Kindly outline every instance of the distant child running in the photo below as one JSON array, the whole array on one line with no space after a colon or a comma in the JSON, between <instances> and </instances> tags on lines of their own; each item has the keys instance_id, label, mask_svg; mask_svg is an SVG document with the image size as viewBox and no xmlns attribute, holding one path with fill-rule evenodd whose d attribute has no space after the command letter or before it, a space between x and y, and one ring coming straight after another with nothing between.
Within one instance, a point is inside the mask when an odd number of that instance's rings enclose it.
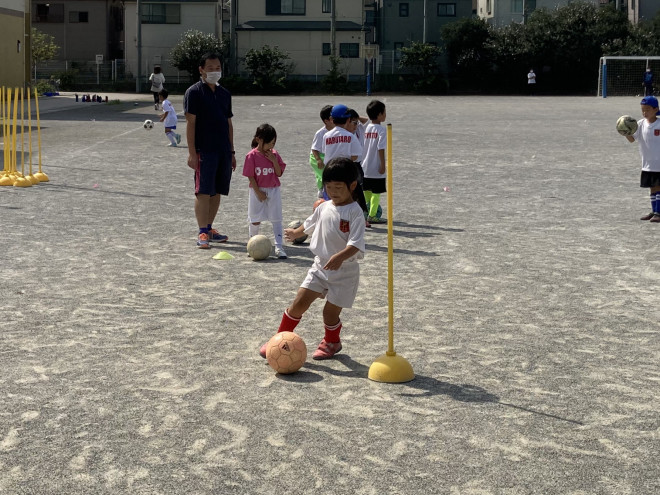
<instances>
[{"instance_id":1,"label":"distant child running","mask_svg":"<svg viewBox=\"0 0 660 495\"><path fill-rule=\"evenodd\" d=\"M642 159L642 169L639 187L650 188L650 195L652 211L640 218L655 223L660 223L660 121L657 115L659 111L657 99L653 96L646 96L641 101L641 111L644 118L638 121L638 130L631 136L625 136L629 142L638 141L640 154Z\"/></svg>"},{"instance_id":2,"label":"distant child running","mask_svg":"<svg viewBox=\"0 0 660 495\"><path fill-rule=\"evenodd\" d=\"M275 240L275 256L285 260L287 256L283 247L282 206L280 188L280 178L286 165L274 147L276 143L277 135L275 130L270 124L262 124L257 128L252 143L252 150L246 155L242 174L248 178L250 184L248 206L249 238L259 234L260 222L266 220L271 221Z\"/></svg>"},{"instance_id":3,"label":"distant child running","mask_svg":"<svg viewBox=\"0 0 660 495\"><path fill-rule=\"evenodd\" d=\"M334 128L334 124L331 118L332 105L325 105L320 112L320 117L324 125L315 133L311 147L309 162L316 179L318 194L318 198L323 198L323 193L322 174L324 166L324 155L322 150L323 142L323 138L326 133Z\"/></svg>"},{"instance_id":4,"label":"distant child running","mask_svg":"<svg viewBox=\"0 0 660 495\"><path fill-rule=\"evenodd\" d=\"M323 309L324 337L312 357L317 360L330 359L342 349L340 334L342 327L340 316L342 309L352 307L356 295L359 282L359 267L358 260L363 258L365 249L364 233L365 227L362 209L354 202L353 192L357 184L357 170L350 158L336 158L327 163L323 172L323 185L331 200L321 203L299 228L285 230L285 237L290 242L306 233L311 235L310 249L315 256L314 263L301 285L293 302L284 312L278 331L293 331L311 304L318 298L327 298ZM265 358L267 343L260 348L260 355Z\"/></svg>"},{"instance_id":5,"label":"distant child running","mask_svg":"<svg viewBox=\"0 0 660 495\"><path fill-rule=\"evenodd\" d=\"M171 143L167 146L175 147L181 142L181 135L174 132L177 122L177 115L171 103L168 99L168 94L167 90L163 89L158 92L160 102L164 113L159 116L160 121L164 123L165 131L166 136Z\"/></svg>"},{"instance_id":6,"label":"distant child running","mask_svg":"<svg viewBox=\"0 0 660 495\"><path fill-rule=\"evenodd\" d=\"M365 199L368 206L368 215L367 220L371 223L386 223L386 219L377 217L378 208L381 194L386 192L386 166L385 162L386 130L381 124L386 118L386 111L385 104L377 100L372 100L367 107L367 114L371 120L365 130L365 143L363 157L361 165L364 173L363 186Z\"/></svg>"}]
</instances>

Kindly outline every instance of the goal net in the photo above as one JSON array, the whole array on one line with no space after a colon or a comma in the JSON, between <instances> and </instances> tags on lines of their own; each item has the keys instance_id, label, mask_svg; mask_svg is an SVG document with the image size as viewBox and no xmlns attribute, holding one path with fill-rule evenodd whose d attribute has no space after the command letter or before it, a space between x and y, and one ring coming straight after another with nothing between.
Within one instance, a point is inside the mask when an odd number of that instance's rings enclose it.
<instances>
[{"instance_id":1,"label":"goal net","mask_svg":"<svg viewBox=\"0 0 660 495\"><path fill-rule=\"evenodd\" d=\"M653 76L653 92L660 89L660 56L609 56L600 58L598 86L598 96L605 98L609 96L643 96L645 92L644 78L647 69L651 69Z\"/></svg>"}]
</instances>

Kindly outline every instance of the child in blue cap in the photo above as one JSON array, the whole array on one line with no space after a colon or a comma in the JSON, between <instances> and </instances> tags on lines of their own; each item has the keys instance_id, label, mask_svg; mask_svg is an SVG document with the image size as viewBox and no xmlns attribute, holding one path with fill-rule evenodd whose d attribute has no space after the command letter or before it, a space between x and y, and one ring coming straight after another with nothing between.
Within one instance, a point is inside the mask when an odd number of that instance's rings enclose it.
<instances>
[{"instance_id":1,"label":"child in blue cap","mask_svg":"<svg viewBox=\"0 0 660 495\"><path fill-rule=\"evenodd\" d=\"M650 195L652 211L640 219L660 224L660 119L658 119L659 108L658 101L654 96L646 96L640 102L642 114L644 118L638 121L638 128L632 136L624 136L630 142L638 141L642 164L642 169L639 187L650 188Z\"/></svg>"}]
</instances>

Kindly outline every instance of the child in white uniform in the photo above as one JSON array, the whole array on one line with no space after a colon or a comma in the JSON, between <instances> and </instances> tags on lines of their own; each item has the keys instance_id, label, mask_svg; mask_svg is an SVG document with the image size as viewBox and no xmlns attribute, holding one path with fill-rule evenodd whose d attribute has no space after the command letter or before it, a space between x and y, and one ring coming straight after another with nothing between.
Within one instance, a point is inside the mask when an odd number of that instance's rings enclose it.
<instances>
[{"instance_id":1,"label":"child in white uniform","mask_svg":"<svg viewBox=\"0 0 660 495\"><path fill-rule=\"evenodd\" d=\"M657 115L659 111L657 99L653 96L646 96L640 102L642 114L644 118L638 121L638 130L631 136L624 136L630 142L638 141L640 153L642 160L642 169L640 181L640 187L650 188L650 195L652 211L639 219L654 223L660 223L660 120Z\"/></svg>"},{"instance_id":2,"label":"child in white uniform","mask_svg":"<svg viewBox=\"0 0 660 495\"><path fill-rule=\"evenodd\" d=\"M249 178L250 185L248 207L249 237L259 234L260 222L266 220L271 222L275 239L275 256L281 259L286 259L287 255L283 249L282 208L279 180L286 166L279 154L274 148L277 137L275 129L268 124L263 124L257 128L252 144L253 149L246 155L243 170L243 175Z\"/></svg>"},{"instance_id":3,"label":"child in white uniform","mask_svg":"<svg viewBox=\"0 0 660 495\"><path fill-rule=\"evenodd\" d=\"M324 124L324 126L317 130L314 136L310 152L309 162L313 172L315 175L318 192L318 198L323 198L322 172L324 167L323 138L328 131L334 128L334 124L330 116L332 108L330 105L325 105L320 112L320 117Z\"/></svg>"},{"instance_id":4,"label":"child in white uniform","mask_svg":"<svg viewBox=\"0 0 660 495\"><path fill-rule=\"evenodd\" d=\"M314 300L326 297L326 302L323 311L324 337L312 357L317 360L329 359L342 349L340 334L342 326L340 315L342 308L351 308L357 292L359 280L359 265L357 261L363 258L365 247L364 235L365 227L362 210L352 197L357 183L357 170L350 158L336 158L327 163L323 173L323 185L331 200L321 203L299 228L285 230L286 239L291 242L304 234L311 234L310 250L315 254L314 263L300 287L292 304L285 310L278 331L293 331ZM260 355L266 358L266 343L260 349Z\"/></svg>"},{"instance_id":5,"label":"child in white uniform","mask_svg":"<svg viewBox=\"0 0 660 495\"><path fill-rule=\"evenodd\" d=\"M165 132L166 136L170 142L169 146L175 147L181 142L181 136L175 132L177 121L177 116L172 104L168 99L168 94L167 90L163 89L158 92L159 100L162 106L164 113L159 116L159 120L164 123Z\"/></svg>"}]
</instances>

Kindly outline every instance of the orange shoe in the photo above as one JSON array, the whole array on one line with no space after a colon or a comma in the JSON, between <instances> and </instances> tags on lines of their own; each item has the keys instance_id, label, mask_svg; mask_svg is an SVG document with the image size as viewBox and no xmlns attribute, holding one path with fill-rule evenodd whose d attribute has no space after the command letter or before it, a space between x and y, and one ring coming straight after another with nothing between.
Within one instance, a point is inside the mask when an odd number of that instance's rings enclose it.
<instances>
[{"instance_id":1,"label":"orange shoe","mask_svg":"<svg viewBox=\"0 0 660 495\"><path fill-rule=\"evenodd\" d=\"M324 338L319 345L317 349L313 354L312 358L315 360L325 360L331 358L343 348L341 342L333 343L327 342Z\"/></svg>"},{"instance_id":2,"label":"orange shoe","mask_svg":"<svg viewBox=\"0 0 660 495\"><path fill-rule=\"evenodd\" d=\"M200 249L209 249L210 247L208 234L204 233L201 233L198 235L197 246Z\"/></svg>"}]
</instances>

